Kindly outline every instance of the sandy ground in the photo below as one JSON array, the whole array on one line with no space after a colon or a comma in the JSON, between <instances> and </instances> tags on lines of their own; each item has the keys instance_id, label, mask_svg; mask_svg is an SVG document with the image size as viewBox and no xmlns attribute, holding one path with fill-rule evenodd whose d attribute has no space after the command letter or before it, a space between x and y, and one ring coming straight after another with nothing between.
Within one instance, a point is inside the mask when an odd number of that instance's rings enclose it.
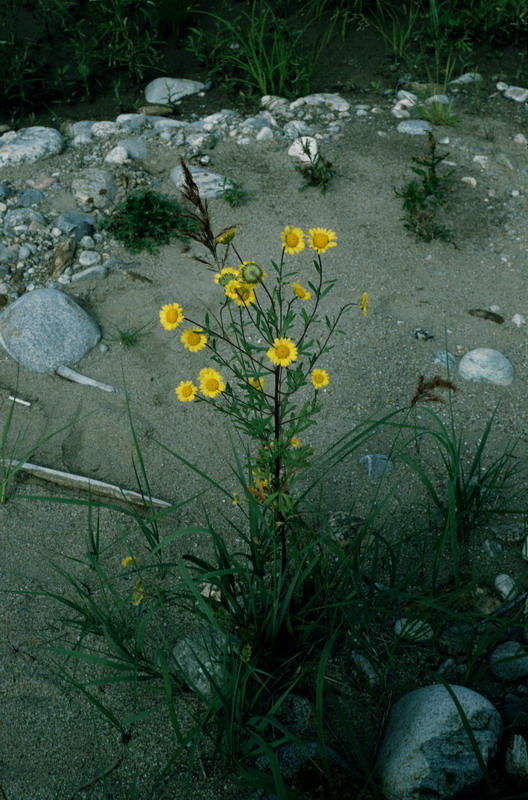
<instances>
[{"instance_id":1,"label":"sandy ground","mask_svg":"<svg viewBox=\"0 0 528 800\"><path fill-rule=\"evenodd\" d=\"M411 156L424 155L426 139L396 133L396 121L387 113L350 121L342 138L327 146L325 153L338 171L326 196L314 188L299 193L300 180L282 143L238 146L233 142L219 143L213 154L213 169L239 181L251 196L248 204L233 210L222 199L209 202L216 229L236 222L240 255L264 265L280 257L280 233L285 225L332 228L338 236L338 246L322 256L326 271L337 283L324 308L329 311L369 293L369 316L351 312L342 321L343 334L321 364L331 375L318 425L306 434L316 453L374 412L381 414L409 404L420 375L447 374L430 362L433 351L446 346L453 353L480 347L496 348L510 359L517 376L507 388L455 379L454 414L470 453L491 413L498 407L490 453L500 453L511 439L518 439L518 459L527 458L527 329L510 322L514 313L528 316L526 199L528 191L528 152L512 140L523 128L506 116L492 119L493 140L486 139L484 119L464 115L459 128L437 128L436 137L450 136L450 161L456 163L450 207L445 218L457 244L418 242L401 226L401 204L392 190L410 179ZM67 591L53 564L90 583L94 576L80 562L87 549L87 510L82 506L49 503L49 498L80 496L25 478L16 481L9 502L0 509L2 612L1 661L0 785L8 800L59 800L108 797L126 800L135 774L143 796L173 799L239 796L227 780L196 775L191 789L183 787L184 766L175 768L167 785L151 795L147 788L172 751L171 729L163 709L136 728L128 744L59 678L56 657L45 648L62 642L64 610L37 593ZM32 459L37 463L136 489L130 428L126 411L125 386L154 495L176 504L205 487L194 474L156 444L157 439L236 490L229 468L230 431L224 420L202 405L178 403L174 386L194 375L200 356L184 352L177 335L164 332L156 318L164 303L180 302L188 317L198 321L219 303L218 288L191 255L203 255L197 244L186 252L178 242L161 248L159 255L132 255L118 246L113 252L152 282L131 282L116 270L105 280L67 289L95 318L108 338L114 325L124 328L154 323L138 347L128 351L112 341L106 354L95 348L78 366L83 373L120 388L114 395L71 384L58 377L20 371L17 390L32 406L16 408L14 430L29 425L25 440L31 444L68 424L67 428L45 443ZM358 460L367 452L388 453L395 435L387 429L325 480L327 511L366 510L374 489ZM199 502L184 507L161 522L162 534L203 522L202 501L211 513L229 512L229 502L210 490ZM99 521L104 548L120 536L138 542L132 521L119 512L103 511ZM387 489L396 489L395 511L405 517L413 501L408 475L402 467L385 479ZM8 394L16 388L17 365L0 352L0 421L8 415ZM156 146L148 158L154 174L162 180L161 191L174 192L167 178L179 155ZM160 703L146 688L133 697L116 692L115 707L126 713ZM499 305L505 325L470 316L468 310ZM311 274L311 258L306 251L291 258L304 283ZM60 169L60 157L26 168L27 177ZM413 329L422 327L436 334L433 342L414 339ZM490 156L487 170L471 162L476 153ZM201 543L187 536L181 548L198 550ZM465 175L477 178L476 189L460 181ZM447 420L447 406L434 408ZM120 571L116 560L106 568Z\"/></svg>"}]
</instances>

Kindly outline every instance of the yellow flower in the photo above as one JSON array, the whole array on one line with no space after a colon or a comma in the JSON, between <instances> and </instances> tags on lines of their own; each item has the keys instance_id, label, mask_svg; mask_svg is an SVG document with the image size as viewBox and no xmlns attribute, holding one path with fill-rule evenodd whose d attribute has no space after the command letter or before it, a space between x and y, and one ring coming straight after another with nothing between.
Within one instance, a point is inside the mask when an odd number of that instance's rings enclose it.
<instances>
[{"instance_id":1,"label":"yellow flower","mask_svg":"<svg viewBox=\"0 0 528 800\"><path fill-rule=\"evenodd\" d=\"M140 604L144 598L143 583L143 579L139 579L134 585L134 591L132 595L131 601L132 605L136 606Z\"/></svg>"},{"instance_id":2,"label":"yellow flower","mask_svg":"<svg viewBox=\"0 0 528 800\"><path fill-rule=\"evenodd\" d=\"M240 284L239 288L237 289L236 293L232 298L237 305L246 307L255 301L255 291L250 285Z\"/></svg>"},{"instance_id":3,"label":"yellow flower","mask_svg":"<svg viewBox=\"0 0 528 800\"><path fill-rule=\"evenodd\" d=\"M336 234L332 230L321 228L309 229L309 247L314 250L319 254L324 253L330 247L336 246Z\"/></svg>"},{"instance_id":4,"label":"yellow flower","mask_svg":"<svg viewBox=\"0 0 528 800\"><path fill-rule=\"evenodd\" d=\"M258 377L260 378L250 378L248 379L248 383L254 388L260 391L262 391L264 387L264 378Z\"/></svg>"},{"instance_id":5,"label":"yellow flower","mask_svg":"<svg viewBox=\"0 0 528 800\"><path fill-rule=\"evenodd\" d=\"M311 293L306 290L298 283L292 283L292 289L295 297L301 300L306 301L310 299Z\"/></svg>"},{"instance_id":6,"label":"yellow flower","mask_svg":"<svg viewBox=\"0 0 528 800\"><path fill-rule=\"evenodd\" d=\"M199 327L192 327L194 328L189 328L183 331L181 338L181 340L185 347L187 349L192 353L197 352L204 348L207 342L207 337L203 333L203 329Z\"/></svg>"},{"instance_id":7,"label":"yellow flower","mask_svg":"<svg viewBox=\"0 0 528 800\"><path fill-rule=\"evenodd\" d=\"M292 447L296 449L300 447L302 445L301 444L297 438L298 437L292 436L290 440L290 443Z\"/></svg>"},{"instance_id":8,"label":"yellow flower","mask_svg":"<svg viewBox=\"0 0 528 800\"><path fill-rule=\"evenodd\" d=\"M182 381L175 390L176 395L181 402L189 402L193 401L196 395L197 391L197 387L190 381Z\"/></svg>"},{"instance_id":9,"label":"yellow flower","mask_svg":"<svg viewBox=\"0 0 528 800\"><path fill-rule=\"evenodd\" d=\"M199 380L200 378L200 391L207 397L214 398L222 392L223 392L226 386L220 374L215 370L211 368L206 368L200 371Z\"/></svg>"},{"instance_id":10,"label":"yellow flower","mask_svg":"<svg viewBox=\"0 0 528 800\"><path fill-rule=\"evenodd\" d=\"M289 338L275 338L272 347L267 351L267 355L274 365L286 367L297 358L297 347Z\"/></svg>"},{"instance_id":11,"label":"yellow flower","mask_svg":"<svg viewBox=\"0 0 528 800\"><path fill-rule=\"evenodd\" d=\"M363 316L367 317L368 296L368 292L363 292L362 297L359 305L362 312L363 312Z\"/></svg>"},{"instance_id":12,"label":"yellow flower","mask_svg":"<svg viewBox=\"0 0 528 800\"><path fill-rule=\"evenodd\" d=\"M262 268L255 261L244 261L239 268L240 277L243 282L247 284L256 284L264 281L266 274Z\"/></svg>"},{"instance_id":13,"label":"yellow flower","mask_svg":"<svg viewBox=\"0 0 528 800\"><path fill-rule=\"evenodd\" d=\"M182 309L179 304L175 303L172 304L164 305L159 313L160 322L165 330L171 330L177 327L181 323L184 318L184 315Z\"/></svg>"},{"instance_id":14,"label":"yellow flower","mask_svg":"<svg viewBox=\"0 0 528 800\"><path fill-rule=\"evenodd\" d=\"M239 278L231 279L224 285L225 295L231 299L235 299L238 295L237 293L240 289L242 285L239 279Z\"/></svg>"},{"instance_id":15,"label":"yellow flower","mask_svg":"<svg viewBox=\"0 0 528 800\"><path fill-rule=\"evenodd\" d=\"M215 274L214 278L214 282L224 287L232 280L239 278L239 271L231 267L223 267L219 272Z\"/></svg>"},{"instance_id":16,"label":"yellow flower","mask_svg":"<svg viewBox=\"0 0 528 800\"><path fill-rule=\"evenodd\" d=\"M243 659L248 663L250 662L252 655L252 647L250 643L247 643L243 645L241 653Z\"/></svg>"},{"instance_id":17,"label":"yellow flower","mask_svg":"<svg viewBox=\"0 0 528 800\"><path fill-rule=\"evenodd\" d=\"M304 234L301 229L290 226L286 226L281 234L282 244L286 253L291 254L297 253L303 250L305 246L304 238Z\"/></svg>"},{"instance_id":18,"label":"yellow flower","mask_svg":"<svg viewBox=\"0 0 528 800\"><path fill-rule=\"evenodd\" d=\"M124 568L125 567L138 564L138 560L136 556L129 555L121 560L121 564Z\"/></svg>"},{"instance_id":19,"label":"yellow flower","mask_svg":"<svg viewBox=\"0 0 528 800\"><path fill-rule=\"evenodd\" d=\"M217 244L227 245L233 240L236 234L236 227L232 227L224 231L218 235L217 240Z\"/></svg>"},{"instance_id":20,"label":"yellow flower","mask_svg":"<svg viewBox=\"0 0 528 800\"><path fill-rule=\"evenodd\" d=\"M239 504L239 497L237 493L235 492L233 492L232 497L233 495L232 505L236 505L235 506Z\"/></svg>"},{"instance_id":21,"label":"yellow flower","mask_svg":"<svg viewBox=\"0 0 528 800\"><path fill-rule=\"evenodd\" d=\"M324 370L320 369L314 369L311 374L311 382L316 390L326 386L329 384L329 377L328 373Z\"/></svg>"}]
</instances>

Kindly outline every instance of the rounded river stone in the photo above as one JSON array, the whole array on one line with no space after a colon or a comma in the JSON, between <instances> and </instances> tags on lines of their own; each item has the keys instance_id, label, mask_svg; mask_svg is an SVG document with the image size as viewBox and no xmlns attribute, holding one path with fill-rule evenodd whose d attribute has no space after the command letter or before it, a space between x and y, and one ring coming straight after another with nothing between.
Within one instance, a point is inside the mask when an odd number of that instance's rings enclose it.
<instances>
[{"instance_id":1,"label":"rounded river stone","mask_svg":"<svg viewBox=\"0 0 528 800\"><path fill-rule=\"evenodd\" d=\"M479 348L470 351L464 355L459 364L459 372L461 376L467 380L494 384L499 385L509 385L514 379L514 369L509 360L501 352L488 348Z\"/></svg>"},{"instance_id":2,"label":"rounded river stone","mask_svg":"<svg viewBox=\"0 0 528 800\"><path fill-rule=\"evenodd\" d=\"M47 373L54 372L59 366L75 364L99 341L101 334L97 324L72 298L58 290L49 288L36 290L23 295L0 314L0 343L13 358L24 367L32 371Z\"/></svg>"}]
</instances>

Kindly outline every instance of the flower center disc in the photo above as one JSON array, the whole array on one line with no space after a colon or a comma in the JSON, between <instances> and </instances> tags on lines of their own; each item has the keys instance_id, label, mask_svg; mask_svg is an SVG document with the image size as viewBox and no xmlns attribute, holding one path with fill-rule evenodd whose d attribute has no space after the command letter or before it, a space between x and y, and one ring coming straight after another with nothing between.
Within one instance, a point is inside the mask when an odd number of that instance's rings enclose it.
<instances>
[{"instance_id":1,"label":"flower center disc","mask_svg":"<svg viewBox=\"0 0 528 800\"><path fill-rule=\"evenodd\" d=\"M177 319L177 313L176 309L168 309L166 313L166 318L167 322L172 323L176 321Z\"/></svg>"},{"instance_id":2,"label":"flower center disc","mask_svg":"<svg viewBox=\"0 0 528 800\"><path fill-rule=\"evenodd\" d=\"M329 242L328 236L325 234L319 233L314 236L313 240L314 244L317 248L321 249L327 246Z\"/></svg>"},{"instance_id":3,"label":"flower center disc","mask_svg":"<svg viewBox=\"0 0 528 800\"><path fill-rule=\"evenodd\" d=\"M298 242L299 242L299 238L296 234L292 233L288 233L285 238L287 246L293 247L297 246Z\"/></svg>"},{"instance_id":4,"label":"flower center disc","mask_svg":"<svg viewBox=\"0 0 528 800\"><path fill-rule=\"evenodd\" d=\"M183 396L187 397L191 395L192 393L192 388L189 386L185 386L182 388L182 392Z\"/></svg>"},{"instance_id":5,"label":"flower center disc","mask_svg":"<svg viewBox=\"0 0 528 800\"><path fill-rule=\"evenodd\" d=\"M218 390L219 386L219 383L217 379L213 378L209 378L206 382L206 388L210 391L214 391Z\"/></svg>"},{"instance_id":6,"label":"flower center disc","mask_svg":"<svg viewBox=\"0 0 528 800\"><path fill-rule=\"evenodd\" d=\"M192 331L188 333L188 343L192 346L196 345L200 343L200 337L199 333Z\"/></svg>"},{"instance_id":7,"label":"flower center disc","mask_svg":"<svg viewBox=\"0 0 528 800\"><path fill-rule=\"evenodd\" d=\"M283 359L288 357L290 353L289 347L286 345L279 345L276 349L276 354L279 359Z\"/></svg>"}]
</instances>

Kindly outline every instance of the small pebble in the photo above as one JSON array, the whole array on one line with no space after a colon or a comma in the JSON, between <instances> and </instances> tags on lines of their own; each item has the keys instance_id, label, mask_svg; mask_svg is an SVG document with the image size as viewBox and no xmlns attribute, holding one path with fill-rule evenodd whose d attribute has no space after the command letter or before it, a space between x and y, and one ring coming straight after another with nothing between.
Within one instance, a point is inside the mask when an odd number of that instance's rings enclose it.
<instances>
[{"instance_id":1,"label":"small pebble","mask_svg":"<svg viewBox=\"0 0 528 800\"><path fill-rule=\"evenodd\" d=\"M494 585L497 590L505 600L512 600L516 595L515 584L513 580L509 575L502 573L495 578Z\"/></svg>"}]
</instances>

